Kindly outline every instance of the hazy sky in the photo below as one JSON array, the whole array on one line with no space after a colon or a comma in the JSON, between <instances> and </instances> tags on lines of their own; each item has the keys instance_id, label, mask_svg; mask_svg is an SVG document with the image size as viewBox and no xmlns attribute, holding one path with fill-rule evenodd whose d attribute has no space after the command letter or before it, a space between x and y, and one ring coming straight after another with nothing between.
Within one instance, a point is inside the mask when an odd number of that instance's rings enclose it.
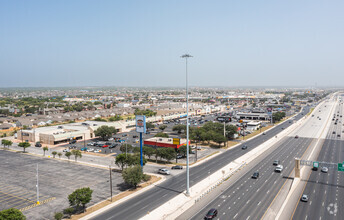
<instances>
[{"instance_id":1,"label":"hazy sky","mask_svg":"<svg viewBox=\"0 0 344 220\"><path fill-rule=\"evenodd\" d=\"M179 57L186 52L194 56L189 61L189 85L194 86L315 86L344 86L344 0L324 0L225 0L221 1L211 0L189 0L141 0L137 1L123 0L89 0L48 0L36 1L0 0L0 87L29 86L185 86L185 60Z\"/></svg>"}]
</instances>

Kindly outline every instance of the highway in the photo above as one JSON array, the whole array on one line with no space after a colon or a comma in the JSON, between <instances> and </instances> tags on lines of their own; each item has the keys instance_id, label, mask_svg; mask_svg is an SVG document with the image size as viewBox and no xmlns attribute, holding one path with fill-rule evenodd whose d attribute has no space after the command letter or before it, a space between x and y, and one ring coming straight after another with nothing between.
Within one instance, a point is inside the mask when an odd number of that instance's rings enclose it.
<instances>
[{"instance_id":1,"label":"highway","mask_svg":"<svg viewBox=\"0 0 344 220\"><path fill-rule=\"evenodd\" d=\"M307 183L303 193L309 196L309 202L303 202L299 201L293 216L294 219L342 219L344 215L344 211L343 210L344 204L340 196L344 194L344 173L337 171L337 166L332 167L328 167L329 169L328 173L322 173L319 168L318 171L312 171ZM322 161L336 163L342 163L344 159L344 153L343 134L344 136L343 118L339 116L343 114L343 105L339 104L335 112L338 121L337 126L333 120L331 126L318 156L317 161ZM337 136L339 133L341 137Z\"/></svg>"},{"instance_id":2,"label":"highway","mask_svg":"<svg viewBox=\"0 0 344 220\"><path fill-rule=\"evenodd\" d=\"M314 139L319 132L319 129L315 129L326 121L313 116L308 122L285 138L272 152L267 155L251 169L247 172L238 180L223 192L215 199L195 212L191 219L202 219L210 208L216 208L218 211L218 219L259 219L263 217L266 211L294 169L294 157L301 157L311 144ZM284 170L280 173L273 172L275 167L272 164L274 160L280 160L280 164L283 164ZM327 112L325 109L320 115L320 118L330 117L330 108L327 108ZM260 174L258 179L252 179L251 177L254 171L259 171ZM177 218L180 219L187 219L190 217L186 215L182 215ZM299 138L295 138L295 134L301 137Z\"/></svg>"},{"instance_id":3,"label":"highway","mask_svg":"<svg viewBox=\"0 0 344 220\"><path fill-rule=\"evenodd\" d=\"M172 177L155 187L151 189L108 210L102 213L93 219L97 219L101 220L108 219L138 219L161 205L185 190L186 186L186 177L184 172ZM190 186L205 178L210 174L220 169L232 161L246 153L248 151L243 151L240 146L229 150L201 164L190 169ZM280 124L267 132L266 135L261 135L244 143L248 145L250 150L276 135L283 130L281 128L286 128L292 124L287 121ZM305 114L309 112L310 107L305 107L302 113L300 113L295 117L295 121L301 119Z\"/></svg>"}]
</instances>

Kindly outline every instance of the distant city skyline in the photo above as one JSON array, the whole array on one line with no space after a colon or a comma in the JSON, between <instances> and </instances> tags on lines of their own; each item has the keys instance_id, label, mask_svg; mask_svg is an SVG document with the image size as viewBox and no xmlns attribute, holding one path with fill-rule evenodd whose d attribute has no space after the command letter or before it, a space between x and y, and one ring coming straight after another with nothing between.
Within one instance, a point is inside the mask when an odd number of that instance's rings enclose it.
<instances>
[{"instance_id":1,"label":"distant city skyline","mask_svg":"<svg viewBox=\"0 0 344 220\"><path fill-rule=\"evenodd\" d=\"M142 87L185 87L185 60L179 57L187 52L194 57L188 60L189 86L195 87L344 87L344 64L342 60L344 32L344 2L339 0L329 1L316 0L310 1L194 1L90 1L86 0L64 1L0 1L0 68L1 76L0 87L76 87L99 86Z\"/></svg>"}]
</instances>

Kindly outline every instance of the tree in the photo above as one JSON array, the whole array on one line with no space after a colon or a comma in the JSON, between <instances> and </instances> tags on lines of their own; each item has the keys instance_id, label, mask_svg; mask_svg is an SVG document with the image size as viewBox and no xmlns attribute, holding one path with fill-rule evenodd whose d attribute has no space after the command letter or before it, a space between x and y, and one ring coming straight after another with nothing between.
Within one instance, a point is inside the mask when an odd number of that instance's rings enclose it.
<instances>
[{"instance_id":1,"label":"tree","mask_svg":"<svg viewBox=\"0 0 344 220\"><path fill-rule=\"evenodd\" d=\"M160 137L165 138L169 138L169 135L165 133L161 132L157 133L154 137Z\"/></svg>"},{"instance_id":2,"label":"tree","mask_svg":"<svg viewBox=\"0 0 344 220\"><path fill-rule=\"evenodd\" d=\"M9 150L10 145L11 147L13 143L13 142L9 140L3 139L2 142L2 146L3 144L5 148L7 146Z\"/></svg>"},{"instance_id":3,"label":"tree","mask_svg":"<svg viewBox=\"0 0 344 220\"><path fill-rule=\"evenodd\" d=\"M144 176L143 172L140 166L133 166L135 167L130 167L123 170L122 175L123 178L125 183L132 185L136 188L137 188L137 185L143 180Z\"/></svg>"},{"instance_id":4,"label":"tree","mask_svg":"<svg viewBox=\"0 0 344 220\"><path fill-rule=\"evenodd\" d=\"M115 163L116 165L121 168L122 172L123 170L125 165L127 165L127 161L126 156L125 154L119 154L116 156Z\"/></svg>"},{"instance_id":5,"label":"tree","mask_svg":"<svg viewBox=\"0 0 344 220\"><path fill-rule=\"evenodd\" d=\"M65 155L68 159L69 161L71 154L72 156L71 152L66 152Z\"/></svg>"},{"instance_id":6,"label":"tree","mask_svg":"<svg viewBox=\"0 0 344 220\"><path fill-rule=\"evenodd\" d=\"M110 122L123 120L123 117L119 115L115 115L114 117L111 117L108 119Z\"/></svg>"},{"instance_id":7,"label":"tree","mask_svg":"<svg viewBox=\"0 0 344 220\"><path fill-rule=\"evenodd\" d=\"M63 213L59 212L55 213L54 216L55 220L62 220L63 216Z\"/></svg>"},{"instance_id":8,"label":"tree","mask_svg":"<svg viewBox=\"0 0 344 220\"><path fill-rule=\"evenodd\" d=\"M165 154L164 148L158 148L156 154L156 155L160 157L160 159L161 161L164 156L164 152Z\"/></svg>"},{"instance_id":9,"label":"tree","mask_svg":"<svg viewBox=\"0 0 344 220\"><path fill-rule=\"evenodd\" d=\"M129 144L125 143L126 144L122 144L120 147L120 151L123 153L128 153L132 151L133 150L133 146Z\"/></svg>"},{"instance_id":10,"label":"tree","mask_svg":"<svg viewBox=\"0 0 344 220\"><path fill-rule=\"evenodd\" d=\"M226 137L229 139L233 139L235 134L239 133L238 132L238 130L237 126L233 125L226 125Z\"/></svg>"},{"instance_id":11,"label":"tree","mask_svg":"<svg viewBox=\"0 0 344 220\"><path fill-rule=\"evenodd\" d=\"M116 129L117 128L113 127L104 125L100 127L94 132L95 134L95 135L100 137L104 140L106 140L112 136L114 134L116 134Z\"/></svg>"},{"instance_id":12,"label":"tree","mask_svg":"<svg viewBox=\"0 0 344 220\"><path fill-rule=\"evenodd\" d=\"M176 153L175 149L171 148L162 148L164 149L164 153L163 155L164 159L166 159L169 163L170 161L171 160L176 158Z\"/></svg>"},{"instance_id":13,"label":"tree","mask_svg":"<svg viewBox=\"0 0 344 220\"><path fill-rule=\"evenodd\" d=\"M178 124L180 125L177 125L173 126L172 130L175 131L177 131L180 135L184 129L185 132L186 129L186 125Z\"/></svg>"},{"instance_id":14,"label":"tree","mask_svg":"<svg viewBox=\"0 0 344 220\"><path fill-rule=\"evenodd\" d=\"M44 147L42 148L44 152L44 157L45 155L45 151L48 151L50 149L48 147Z\"/></svg>"},{"instance_id":15,"label":"tree","mask_svg":"<svg viewBox=\"0 0 344 220\"><path fill-rule=\"evenodd\" d=\"M9 208L11 209L8 209L0 211L0 220L25 220L26 218L23 214L22 212L17 209L13 208Z\"/></svg>"},{"instance_id":16,"label":"tree","mask_svg":"<svg viewBox=\"0 0 344 220\"><path fill-rule=\"evenodd\" d=\"M140 147L133 147L133 151L132 149L133 153L138 154L140 154Z\"/></svg>"},{"instance_id":17,"label":"tree","mask_svg":"<svg viewBox=\"0 0 344 220\"><path fill-rule=\"evenodd\" d=\"M75 159L76 162L77 160L77 158L80 157L81 159L82 155L82 154L80 150L73 150L72 149L71 154L74 155Z\"/></svg>"},{"instance_id":18,"label":"tree","mask_svg":"<svg viewBox=\"0 0 344 220\"><path fill-rule=\"evenodd\" d=\"M143 153L146 157L147 155L150 160L151 156L155 153L155 149L151 148L153 147L143 146Z\"/></svg>"},{"instance_id":19,"label":"tree","mask_svg":"<svg viewBox=\"0 0 344 220\"><path fill-rule=\"evenodd\" d=\"M227 141L227 138L222 135L218 133L216 133L212 136L212 140L220 145L222 144L220 143L223 143Z\"/></svg>"},{"instance_id":20,"label":"tree","mask_svg":"<svg viewBox=\"0 0 344 220\"><path fill-rule=\"evenodd\" d=\"M22 142L18 144L18 146L23 148L24 149L24 153L25 153L25 149L31 146L32 145L28 142Z\"/></svg>"},{"instance_id":21,"label":"tree","mask_svg":"<svg viewBox=\"0 0 344 220\"><path fill-rule=\"evenodd\" d=\"M54 151L51 153L53 154L53 158L56 158L54 157L58 154L56 153L58 152Z\"/></svg>"},{"instance_id":22,"label":"tree","mask_svg":"<svg viewBox=\"0 0 344 220\"><path fill-rule=\"evenodd\" d=\"M57 155L59 156L60 159L62 155L62 154L60 151Z\"/></svg>"},{"instance_id":23,"label":"tree","mask_svg":"<svg viewBox=\"0 0 344 220\"><path fill-rule=\"evenodd\" d=\"M99 117L97 118L95 118L94 121L100 121L107 122L107 120L105 119L103 119Z\"/></svg>"},{"instance_id":24,"label":"tree","mask_svg":"<svg viewBox=\"0 0 344 220\"><path fill-rule=\"evenodd\" d=\"M93 190L92 191L89 187L86 187L75 190L72 194L71 193L68 197L69 202L70 206L74 206L79 207L82 205L83 211L85 211L85 207L87 203L88 203L92 200L92 196Z\"/></svg>"},{"instance_id":25,"label":"tree","mask_svg":"<svg viewBox=\"0 0 344 220\"><path fill-rule=\"evenodd\" d=\"M163 131L167 128L167 125L160 125L159 128L162 132Z\"/></svg>"},{"instance_id":26,"label":"tree","mask_svg":"<svg viewBox=\"0 0 344 220\"><path fill-rule=\"evenodd\" d=\"M155 125L153 123L149 122L147 123L146 124L146 128L149 129L154 129L155 127Z\"/></svg>"}]
</instances>

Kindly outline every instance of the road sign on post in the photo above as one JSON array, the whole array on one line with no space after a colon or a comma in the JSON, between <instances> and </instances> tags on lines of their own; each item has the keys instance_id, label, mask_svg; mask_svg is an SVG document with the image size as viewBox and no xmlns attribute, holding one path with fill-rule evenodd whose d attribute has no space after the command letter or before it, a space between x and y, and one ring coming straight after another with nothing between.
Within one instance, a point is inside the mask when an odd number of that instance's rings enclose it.
<instances>
[{"instance_id":1,"label":"road sign on post","mask_svg":"<svg viewBox=\"0 0 344 220\"><path fill-rule=\"evenodd\" d=\"M140 133L140 162L142 170L143 168L143 157L142 159L143 153L142 148L143 148L142 144L143 142L142 133L145 133L146 131L146 119L144 115L137 115L136 118L136 131Z\"/></svg>"},{"instance_id":2,"label":"road sign on post","mask_svg":"<svg viewBox=\"0 0 344 220\"><path fill-rule=\"evenodd\" d=\"M314 163L313 161L313 166L314 168L318 168L319 166L319 162L315 161Z\"/></svg>"},{"instance_id":3,"label":"road sign on post","mask_svg":"<svg viewBox=\"0 0 344 220\"><path fill-rule=\"evenodd\" d=\"M338 163L338 171L344 171L344 167L343 166L344 162L342 163Z\"/></svg>"}]
</instances>

